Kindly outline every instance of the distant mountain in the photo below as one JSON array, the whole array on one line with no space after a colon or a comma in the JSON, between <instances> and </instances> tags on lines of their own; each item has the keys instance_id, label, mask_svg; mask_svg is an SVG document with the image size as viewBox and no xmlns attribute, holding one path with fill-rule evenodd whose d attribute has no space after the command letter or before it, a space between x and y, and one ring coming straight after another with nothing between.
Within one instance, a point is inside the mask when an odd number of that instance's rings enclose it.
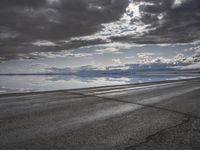
<instances>
[{"instance_id":1,"label":"distant mountain","mask_svg":"<svg viewBox=\"0 0 200 150\"><path fill-rule=\"evenodd\" d=\"M179 74L189 74L196 73L194 74L200 73L199 70L195 69L189 69L186 67L190 65L189 64L183 63L179 64L177 68L177 64L154 63L151 64L127 64L119 66L109 66L102 69L91 65L83 66L76 68L64 67L66 68L57 68L55 67L51 68L47 68L46 72L42 73L33 73L29 74L24 73L20 74L0 74L3 75L73 75L83 77L97 77L122 76L142 75L167 75L172 74L170 75Z\"/></svg>"}]
</instances>

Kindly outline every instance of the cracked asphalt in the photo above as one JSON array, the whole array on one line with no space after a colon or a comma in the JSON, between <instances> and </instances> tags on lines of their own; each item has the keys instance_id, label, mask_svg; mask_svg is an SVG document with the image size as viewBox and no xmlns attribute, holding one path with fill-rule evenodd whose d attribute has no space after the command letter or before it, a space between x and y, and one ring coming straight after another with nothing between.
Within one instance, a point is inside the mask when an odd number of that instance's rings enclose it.
<instances>
[{"instance_id":1,"label":"cracked asphalt","mask_svg":"<svg viewBox=\"0 0 200 150\"><path fill-rule=\"evenodd\" d=\"M28 93L4 94L0 94L0 150L92 150L182 150L200 150L200 79L188 79L186 80L168 81L126 85L100 87L83 89Z\"/></svg>"}]
</instances>

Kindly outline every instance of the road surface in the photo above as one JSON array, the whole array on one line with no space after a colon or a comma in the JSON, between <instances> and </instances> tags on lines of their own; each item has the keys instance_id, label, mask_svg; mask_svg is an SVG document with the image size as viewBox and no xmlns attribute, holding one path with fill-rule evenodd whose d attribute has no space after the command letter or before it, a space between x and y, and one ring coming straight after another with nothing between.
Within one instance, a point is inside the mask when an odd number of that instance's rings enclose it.
<instances>
[{"instance_id":1,"label":"road surface","mask_svg":"<svg viewBox=\"0 0 200 150\"><path fill-rule=\"evenodd\" d=\"M48 92L39 92L24 94L4 94L0 95L0 150L166 150L193 150L200 149L200 79L187 79L189 80L168 81L127 85L101 87L72 90L64 90Z\"/></svg>"}]
</instances>

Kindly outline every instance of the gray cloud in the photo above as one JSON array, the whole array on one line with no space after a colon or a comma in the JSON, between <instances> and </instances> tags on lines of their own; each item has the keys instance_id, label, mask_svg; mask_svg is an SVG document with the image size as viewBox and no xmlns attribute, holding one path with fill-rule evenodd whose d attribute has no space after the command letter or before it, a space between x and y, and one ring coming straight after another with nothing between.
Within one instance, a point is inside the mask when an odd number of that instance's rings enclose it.
<instances>
[{"instance_id":1,"label":"gray cloud","mask_svg":"<svg viewBox=\"0 0 200 150\"><path fill-rule=\"evenodd\" d=\"M98 44L102 44L106 42L105 41L100 39L95 39L93 40L87 40L89 41L83 40L73 40L69 42L65 43L61 42L61 43L58 42L57 44L50 46L36 46L32 44L28 43L21 43L17 41L13 41L12 44L8 43L4 44L0 44L0 56L5 60L22 58L35 59L41 57L38 55L32 55L32 53L47 52L60 52L63 50L69 50L85 46L90 46Z\"/></svg>"},{"instance_id":2,"label":"gray cloud","mask_svg":"<svg viewBox=\"0 0 200 150\"><path fill-rule=\"evenodd\" d=\"M37 51L37 49L44 50L44 48L39 48L31 46L30 43L39 40L47 40L57 42L60 40L66 40L72 37L77 37L85 35L89 35L101 30L102 26L100 24L114 21L120 18L128 4L128 0L120 1L122 0L100 0L102 1L94 0L30 0L0 0L0 19L0 45L1 55L7 57L15 57L17 53L28 53L33 51ZM73 41L75 46L71 46L72 42L69 45L65 44L66 48L71 47L77 47L76 45L82 46L84 42L86 46L92 42L90 41ZM58 49L54 47L55 51Z\"/></svg>"},{"instance_id":3,"label":"gray cloud","mask_svg":"<svg viewBox=\"0 0 200 150\"><path fill-rule=\"evenodd\" d=\"M196 40L200 38L200 1L198 0L180 0L176 5L177 0L143 0L143 2L147 2L152 4L150 5L146 5L145 3L140 5L141 19L142 22L147 25L151 25L147 28L152 29L154 29L149 31L150 32L145 33L141 36L137 37L130 35L125 36L121 37L112 37L110 38L114 41L119 41L139 43L143 44L162 43L187 43ZM133 2L141 2L140 0L136 0Z\"/></svg>"},{"instance_id":4,"label":"gray cloud","mask_svg":"<svg viewBox=\"0 0 200 150\"><path fill-rule=\"evenodd\" d=\"M43 39L41 40L53 40L66 39L71 37L91 34L101 29L101 24L107 22L113 21L119 18L124 11L127 5L127 0L122 3L120 0L103 0L99 1L93 0L56 0L49 2L47 2L51 0L38 0L34 1L28 0L3 0L0 2L1 10L0 16L1 20L1 27L6 27L8 30L13 31L19 34L18 38L22 41Z\"/></svg>"}]
</instances>

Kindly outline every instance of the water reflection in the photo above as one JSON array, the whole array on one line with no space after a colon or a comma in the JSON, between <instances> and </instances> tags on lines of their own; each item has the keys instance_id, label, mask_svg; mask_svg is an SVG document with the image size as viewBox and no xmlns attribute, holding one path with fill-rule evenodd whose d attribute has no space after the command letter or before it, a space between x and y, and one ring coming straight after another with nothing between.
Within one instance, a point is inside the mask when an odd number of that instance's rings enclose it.
<instances>
[{"instance_id":1,"label":"water reflection","mask_svg":"<svg viewBox=\"0 0 200 150\"><path fill-rule=\"evenodd\" d=\"M133 76L127 76L125 77L121 76L117 76L95 77L82 77L78 76L56 75L50 76L42 75L24 76L20 75L18 76L0 76L0 93L6 93L21 92L42 91L47 91L63 89L72 89L89 87L93 87L110 85L129 84L134 83L149 82L166 80L170 80L184 78L190 78L195 76L147 76L143 75Z\"/></svg>"}]
</instances>

